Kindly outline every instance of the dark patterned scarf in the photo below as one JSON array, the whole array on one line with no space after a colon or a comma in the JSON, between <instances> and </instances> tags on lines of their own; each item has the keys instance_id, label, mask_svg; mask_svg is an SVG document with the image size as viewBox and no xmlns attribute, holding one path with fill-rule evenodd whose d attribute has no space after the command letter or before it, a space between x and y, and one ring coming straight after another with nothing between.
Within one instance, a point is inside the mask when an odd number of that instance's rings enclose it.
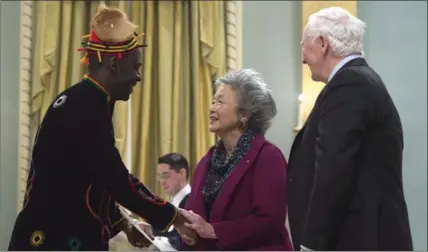
<instances>
[{"instance_id":1,"label":"dark patterned scarf","mask_svg":"<svg viewBox=\"0 0 428 252\"><path fill-rule=\"evenodd\" d=\"M238 139L236 147L234 151L227 161L227 153L221 141L217 142L214 148L213 154L205 181L202 191L208 213L208 217L211 210L213 204L224 182L228 177L232 171L239 163L247 153L250 150L252 142L256 135L253 131L248 130Z\"/></svg>"}]
</instances>

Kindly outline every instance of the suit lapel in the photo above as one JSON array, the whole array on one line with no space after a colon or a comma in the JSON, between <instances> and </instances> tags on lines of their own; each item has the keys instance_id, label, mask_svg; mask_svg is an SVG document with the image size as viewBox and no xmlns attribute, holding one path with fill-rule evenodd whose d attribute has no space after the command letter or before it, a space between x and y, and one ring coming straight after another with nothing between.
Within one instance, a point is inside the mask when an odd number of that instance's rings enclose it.
<instances>
[{"instance_id":1,"label":"suit lapel","mask_svg":"<svg viewBox=\"0 0 428 252\"><path fill-rule=\"evenodd\" d=\"M266 141L263 136L258 136L253 140L251 149L248 152L233 170L227 179L225 180L213 205L210 217L210 221L216 221L221 220L225 210L227 210L228 203L231 199L231 195L245 174L252 165Z\"/></svg>"},{"instance_id":2,"label":"suit lapel","mask_svg":"<svg viewBox=\"0 0 428 252\"><path fill-rule=\"evenodd\" d=\"M325 85L319 94L314 105L314 106L304 124L301 129L296 136L294 140L290 151L289 160L288 171L292 166L293 157L292 159L293 152L299 147L301 140L303 136L308 123L312 120L313 120L313 117L321 103L322 99L332 86L334 86L335 81L334 81L339 74L347 68L351 67L360 66L368 66L368 65L364 58L356 58L346 63L333 77L330 81L330 82Z\"/></svg>"},{"instance_id":3,"label":"suit lapel","mask_svg":"<svg viewBox=\"0 0 428 252\"><path fill-rule=\"evenodd\" d=\"M307 119L304 124L300 130L297 134L292 144L290 151L290 156L289 160L291 160L291 156L293 153L293 152L297 147L300 143L302 137L306 128L307 123ZM308 119L310 118L309 116Z\"/></svg>"},{"instance_id":4,"label":"suit lapel","mask_svg":"<svg viewBox=\"0 0 428 252\"><path fill-rule=\"evenodd\" d=\"M187 201L187 200L189 197L190 193L186 195L185 196L181 201L182 202L180 202L178 207L183 209L184 208L185 208Z\"/></svg>"},{"instance_id":5,"label":"suit lapel","mask_svg":"<svg viewBox=\"0 0 428 252\"><path fill-rule=\"evenodd\" d=\"M301 129L297 134L292 144L290 151L287 168L287 172L288 174L290 170L293 165L293 161L294 161L293 155L300 145L301 141L302 138L306 129L308 121L310 120L312 113L313 110L312 110Z\"/></svg>"},{"instance_id":6,"label":"suit lapel","mask_svg":"<svg viewBox=\"0 0 428 252\"><path fill-rule=\"evenodd\" d=\"M289 161L287 168L287 172L289 172L293 166L293 159L294 161L293 155L294 153L298 148L303 137L308 124L310 122L315 119L318 107L327 88L327 85L325 85L317 97L314 106L311 111L309 115L305 121L301 129L297 134L293 142L292 146L290 150Z\"/></svg>"},{"instance_id":7,"label":"suit lapel","mask_svg":"<svg viewBox=\"0 0 428 252\"><path fill-rule=\"evenodd\" d=\"M325 85L317 97L317 98L313 107L309 115L305 121L301 129L296 136L295 139L299 141L302 137L307 125L310 121L314 114L314 112L319 104L322 96L326 89L326 86L328 85ZM291 149L292 151L294 144L294 141Z\"/></svg>"},{"instance_id":8,"label":"suit lapel","mask_svg":"<svg viewBox=\"0 0 428 252\"><path fill-rule=\"evenodd\" d=\"M290 150L290 155L289 162L290 160L294 150L300 145L300 142L303 136L308 123L311 119L314 113L314 109L319 99L319 95L313 109L311 111L309 115L305 121L302 127L298 133L297 134L294 140ZM290 168L291 164L290 165L289 163L288 168Z\"/></svg>"}]
</instances>

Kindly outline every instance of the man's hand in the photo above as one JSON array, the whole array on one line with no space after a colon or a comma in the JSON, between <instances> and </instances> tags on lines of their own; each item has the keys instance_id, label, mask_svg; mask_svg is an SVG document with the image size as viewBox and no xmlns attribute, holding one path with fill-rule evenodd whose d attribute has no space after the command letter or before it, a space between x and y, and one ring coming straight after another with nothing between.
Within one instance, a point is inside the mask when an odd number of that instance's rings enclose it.
<instances>
[{"instance_id":1,"label":"man's hand","mask_svg":"<svg viewBox=\"0 0 428 252\"><path fill-rule=\"evenodd\" d=\"M125 230L124 230L127 236L128 240L132 246L140 248L149 247L151 244L151 242L132 225L129 225L127 229ZM147 233L152 239L151 233Z\"/></svg>"},{"instance_id":2,"label":"man's hand","mask_svg":"<svg viewBox=\"0 0 428 252\"><path fill-rule=\"evenodd\" d=\"M196 243L198 239L198 236L196 232L186 227L185 224L187 220L186 219L181 213L182 212L178 211L177 216L173 224L175 228L180 235L183 239L185 243L189 246L194 246Z\"/></svg>"},{"instance_id":3,"label":"man's hand","mask_svg":"<svg viewBox=\"0 0 428 252\"><path fill-rule=\"evenodd\" d=\"M149 224L145 222L142 221L137 223L140 228L147 234L149 235L149 237L153 239L154 238L152 226Z\"/></svg>"}]
</instances>

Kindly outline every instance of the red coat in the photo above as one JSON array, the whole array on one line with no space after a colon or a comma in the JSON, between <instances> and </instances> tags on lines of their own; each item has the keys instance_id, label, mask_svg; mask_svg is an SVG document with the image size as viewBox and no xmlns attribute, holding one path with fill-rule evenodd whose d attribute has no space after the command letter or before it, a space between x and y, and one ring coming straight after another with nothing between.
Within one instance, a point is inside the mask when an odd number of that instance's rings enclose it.
<instances>
[{"instance_id":1,"label":"red coat","mask_svg":"<svg viewBox=\"0 0 428 252\"><path fill-rule=\"evenodd\" d=\"M252 147L224 183L213 205L209 221L215 229L217 240L205 239L200 239L192 249L199 250L293 250L285 225L287 205L286 196L286 161L279 148L270 143L262 136L258 136L253 140ZM207 213L202 193L202 189L213 152L212 147L198 164L192 179L192 191L185 208L191 210L207 221Z\"/></svg>"}]
</instances>

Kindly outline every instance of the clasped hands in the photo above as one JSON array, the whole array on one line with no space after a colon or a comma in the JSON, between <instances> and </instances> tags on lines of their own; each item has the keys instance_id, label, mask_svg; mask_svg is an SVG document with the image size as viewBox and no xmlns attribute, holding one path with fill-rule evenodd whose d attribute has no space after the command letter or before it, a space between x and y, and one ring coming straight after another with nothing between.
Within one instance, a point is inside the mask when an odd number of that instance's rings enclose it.
<instances>
[{"instance_id":1,"label":"clasped hands","mask_svg":"<svg viewBox=\"0 0 428 252\"><path fill-rule=\"evenodd\" d=\"M217 239L214 228L213 227L210 223L206 222L202 217L192 211L188 211L183 209L178 209L181 214L186 220L184 223L184 227L185 227L197 233L198 236L202 238L213 239ZM190 236L186 233L181 233L177 228L177 230L180 234L184 242L185 243L189 246L191 246L195 245L197 240Z\"/></svg>"},{"instance_id":2,"label":"clasped hands","mask_svg":"<svg viewBox=\"0 0 428 252\"><path fill-rule=\"evenodd\" d=\"M198 240L198 236L202 238L215 239L217 238L214 229L212 225L207 222L200 216L192 211L188 211L183 209L179 209L176 219L173 223L174 227L182 238L184 243L190 246L194 246ZM144 230L149 236L153 237L152 232L152 227L146 223L140 222L139 224L140 228ZM128 235L128 238L132 245L139 247L142 245L147 246L146 242L141 241L137 243L132 244L131 240Z\"/></svg>"}]
</instances>

